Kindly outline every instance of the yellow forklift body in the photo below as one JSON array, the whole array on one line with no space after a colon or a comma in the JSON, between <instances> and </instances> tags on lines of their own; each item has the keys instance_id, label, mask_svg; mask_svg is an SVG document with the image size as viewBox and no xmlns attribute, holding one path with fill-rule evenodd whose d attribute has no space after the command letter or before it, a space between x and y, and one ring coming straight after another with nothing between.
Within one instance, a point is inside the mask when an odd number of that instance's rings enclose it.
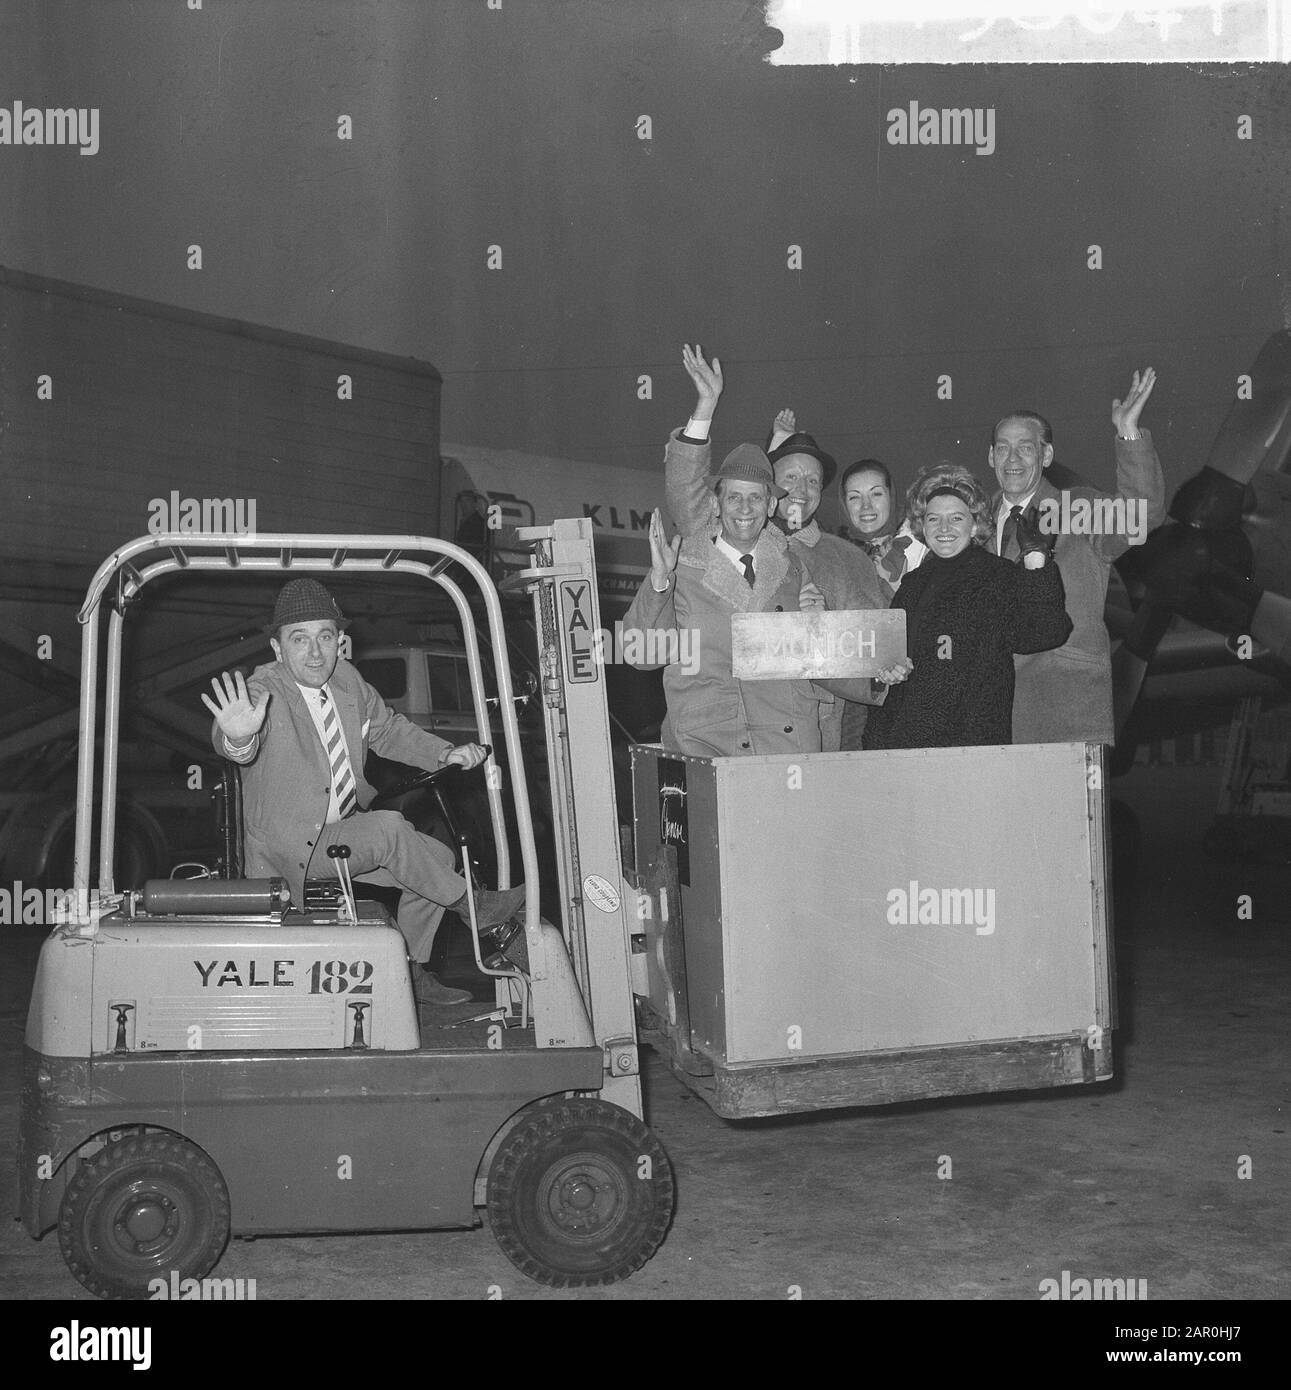
<instances>
[{"instance_id":1,"label":"yellow forklift body","mask_svg":"<svg viewBox=\"0 0 1291 1390\"><path fill-rule=\"evenodd\" d=\"M128 918L118 912L101 918L94 936L81 937L73 926L54 933L44 942L33 993L29 1046L44 1056L209 1050L267 1051L361 1047L407 1051L419 1047L418 1022L410 990L404 938L378 904L362 903L359 924L338 923L334 915L289 914L281 921L235 923L225 919ZM77 982L76 998L68 993L69 978Z\"/></svg>"}]
</instances>

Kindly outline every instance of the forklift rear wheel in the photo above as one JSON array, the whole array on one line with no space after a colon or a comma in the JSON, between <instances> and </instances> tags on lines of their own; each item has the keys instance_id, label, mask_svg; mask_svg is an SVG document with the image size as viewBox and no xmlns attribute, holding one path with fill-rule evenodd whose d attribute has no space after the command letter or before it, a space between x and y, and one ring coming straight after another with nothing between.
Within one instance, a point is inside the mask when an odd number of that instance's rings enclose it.
<instances>
[{"instance_id":1,"label":"forklift rear wheel","mask_svg":"<svg viewBox=\"0 0 1291 1390\"><path fill-rule=\"evenodd\" d=\"M106 1299L147 1299L151 1280L169 1281L173 1270L180 1279L204 1277L220 1258L229 1236L230 1206L226 1185L215 1164L197 1147L169 1133L132 1134L106 1146L79 1166L62 1199L58 1227L60 1249L70 1271L91 1293Z\"/></svg>"},{"instance_id":2,"label":"forklift rear wheel","mask_svg":"<svg viewBox=\"0 0 1291 1390\"><path fill-rule=\"evenodd\" d=\"M499 1146L489 1170L487 1207L494 1236L509 1259L529 1278L559 1287L607 1284L623 1279L641 1267L659 1247L671 1221L674 1199L673 1173L665 1151L647 1127L629 1112L598 1098L545 1101L527 1111Z\"/></svg>"}]
</instances>

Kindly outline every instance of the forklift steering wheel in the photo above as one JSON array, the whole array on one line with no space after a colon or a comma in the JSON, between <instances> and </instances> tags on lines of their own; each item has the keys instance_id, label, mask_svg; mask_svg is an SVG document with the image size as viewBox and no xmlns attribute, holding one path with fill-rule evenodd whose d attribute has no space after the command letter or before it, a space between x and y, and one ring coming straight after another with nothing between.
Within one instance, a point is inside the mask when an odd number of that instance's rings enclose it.
<instances>
[{"instance_id":1,"label":"forklift steering wheel","mask_svg":"<svg viewBox=\"0 0 1291 1390\"><path fill-rule=\"evenodd\" d=\"M422 770L399 782L376 797L371 804L370 809L403 796L416 789L436 787L447 781L450 775L464 771L458 764L450 763L433 770ZM486 758L493 752L490 745L480 745L485 749Z\"/></svg>"}]
</instances>

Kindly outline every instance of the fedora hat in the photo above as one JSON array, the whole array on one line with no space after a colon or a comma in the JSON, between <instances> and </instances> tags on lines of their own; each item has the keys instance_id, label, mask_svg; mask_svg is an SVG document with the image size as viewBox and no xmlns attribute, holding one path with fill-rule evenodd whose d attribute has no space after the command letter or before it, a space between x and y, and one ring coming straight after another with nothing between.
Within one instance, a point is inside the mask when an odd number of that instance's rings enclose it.
<instances>
[{"instance_id":1,"label":"fedora hat","mask_svg":"<svg viewBox=\"0 0 1291 1390\"><path fill-rule=\"evenodd\" d=\"M805 432L796 432L783 441L768 457L772 465L784 457L795 454L803 454L814 458L821 463L823 471L822 489L830 483L837 469L836 461L818 446L812 435Z\"/></svg>"},{"instance_id":2,"label":"fedora hat","mask_svg":"<svg viewBox=\"0 0 1291 1390\"><path fill-rule=\"evenodd\" d=\"M765 452L753 443L743 443L726 456L717 472L709 478L714 487L720 479L759 483L767 486L773 498L780 499L787 495L785 490L776 485L771 464Z\"/></svg>"}]
</instances>

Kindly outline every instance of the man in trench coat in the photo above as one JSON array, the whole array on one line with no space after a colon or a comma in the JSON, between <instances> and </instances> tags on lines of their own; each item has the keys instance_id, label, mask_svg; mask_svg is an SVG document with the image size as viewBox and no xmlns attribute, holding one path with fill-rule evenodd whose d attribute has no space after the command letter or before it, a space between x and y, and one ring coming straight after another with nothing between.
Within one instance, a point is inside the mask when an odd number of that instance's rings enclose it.
<instances>
[{"instance_id":1,"label":"man in trench coat","mask_svg":"<svg viewBox=\"0 0 1291 1390\"><path fill-rule=\"evenodd\" d=\"M1055 488L1044 475L1055 457L1050 424L1033 411L1018 411L1001 418L994 430L989 460L1001 489L993 499L995 530L988 547L1008 560L1018 554L1010 518L1015 508L1056 539L1053 555L1061 574L1073 633L1064 644L1051 650L1015 657L1016 681L1013 708L1013 743L1086 742L1109 744L1115 741L1110 647L1104 613L1111 563L1133 544L1139 544L1165 517L1164 476L1150 433L1139 428L1138 419L1156 381L1153 368L1134 373L1127 399L1113 401L1112 420L1116 430L1117 491L1114 497L1092 487Z\"/></svg>"}]
</instances>

